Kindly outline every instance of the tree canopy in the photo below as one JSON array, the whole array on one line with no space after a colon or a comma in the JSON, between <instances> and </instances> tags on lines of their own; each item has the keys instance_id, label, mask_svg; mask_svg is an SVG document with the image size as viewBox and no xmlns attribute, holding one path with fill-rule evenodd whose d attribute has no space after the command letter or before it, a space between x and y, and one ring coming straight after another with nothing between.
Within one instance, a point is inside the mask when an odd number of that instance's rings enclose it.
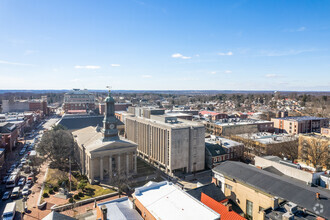
<instances>
[{"instance_id":1,"label":"tree canopy","mask_svg":"<svg viewBox=\"0 0 330 220\"><path fill-rule=\"evenodd\" d=\"M69 157L73 155L74 144L74 140L72 134L69 132L65 130L59 129L52 129L51 131L45 132L38 146L37 151L43 156L47 159L50 159L55 167L60 168L64 168L68 166L69 158Z\"/></svg>"}]
</instances>

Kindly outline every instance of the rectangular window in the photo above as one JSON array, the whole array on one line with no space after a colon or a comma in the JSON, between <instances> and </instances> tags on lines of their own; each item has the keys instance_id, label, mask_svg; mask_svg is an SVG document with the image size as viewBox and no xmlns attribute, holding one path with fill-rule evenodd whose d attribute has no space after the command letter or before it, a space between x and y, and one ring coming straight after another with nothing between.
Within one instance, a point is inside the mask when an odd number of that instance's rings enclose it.
<instances>
[{"instance_id":1,"label":"rectangular window","mask_svg":"<svg viewBox=\"0 0 330 220\"><path fill-rule=\"evenodd\" d=\"M230 189L228 190L232 190L232 186L227 184L225 184L225 188Z\"/></svg>"},{"instance_id":2,"label":"rectangular window","mask_svg":"<svg viewBox=\"0 0 330 220\"><path fill-rule=\"evenodd\" d=\"M246 200L246 211L247 219L252 220L253 218L253 202L252 202L248 200Z\"/></svg>"}]
</instances>

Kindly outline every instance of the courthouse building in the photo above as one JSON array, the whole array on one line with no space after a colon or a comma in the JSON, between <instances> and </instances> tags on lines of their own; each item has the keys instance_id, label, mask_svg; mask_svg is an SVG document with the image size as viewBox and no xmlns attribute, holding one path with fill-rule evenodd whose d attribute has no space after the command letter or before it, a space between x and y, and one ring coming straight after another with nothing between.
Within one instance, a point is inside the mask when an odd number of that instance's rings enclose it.
<instances>
[{"instance_id":1,"label":"courthouse building","mask_svg":"<svg viewBox=\"0 0 330 220\"><path fill-rule=\"evenodd\" d=\"M136 154L137 145L134 143L124 139L119 138L118 133L117 124L118 120L115 118L114 109L114 100L109 91L109 95L106 99L106 105L105 116L103 122L103 126L102 130L99 126L95 127L91 126L72 132L76 142L75 156L83 174L87 176L90 182L94 182L96 180L107 182L111 182L112 177L120 175L127 176L137 173L137 152Z\"/></svg>"}]
</instances>

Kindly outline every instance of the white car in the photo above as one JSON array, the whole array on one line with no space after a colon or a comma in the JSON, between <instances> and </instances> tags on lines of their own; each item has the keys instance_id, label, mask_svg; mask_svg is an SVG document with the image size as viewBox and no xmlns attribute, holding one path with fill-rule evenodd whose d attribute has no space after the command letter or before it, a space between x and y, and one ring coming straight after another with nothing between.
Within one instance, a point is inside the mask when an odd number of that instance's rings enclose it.
<instances>
[{"instance_id":1,"label":"white car","mask_svg":"<svg viewBox=\"0 0 330 220\"><path fill-rule=\"evenodd\" d=\"M29 191L30 191L28 186L27 185L23 187L25 188L22 189L22 195L25 196L29 195Z\"/></svg>"},{"instance_id":2,"label":"white car","mask_svg":"<svg viewBox=\"0 0 330 220\"><path fill-rule=\"evenodd\" d=\"M18 186L23 186L25 183L25 178L23 177L19 179Z\"/></svg>"}]
</instances>

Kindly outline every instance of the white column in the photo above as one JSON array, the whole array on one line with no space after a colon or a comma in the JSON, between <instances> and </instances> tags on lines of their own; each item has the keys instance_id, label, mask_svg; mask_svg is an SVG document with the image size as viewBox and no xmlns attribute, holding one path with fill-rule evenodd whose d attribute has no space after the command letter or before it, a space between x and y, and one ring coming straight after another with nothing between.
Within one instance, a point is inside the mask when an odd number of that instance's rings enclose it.
<instances>
[{"instance_id":1,"label":"white column","mask_svg":"<svg viewBox=\"0 0 330 220\"><path fill-rule=\"evenodd\" d=\"M118 154L118 158L117 162L118 168L118 175L119 175L121 171L120 168L121 168L120 165L120 154Z\"/></svg>"},{"instance_id":2,"label":"white column","mask_svg":"<svg viewBox=\"0 0 330 220\"><path fill-rule=\"evenodd\" d=\"M137 152L135 152L134 155L134 172L137 173Z\"/></svg>"},{"instance_id":3,"label":"white column","mask_svg":"<svg viewBox=\"0 0 330 220\"><path fill-rule=\"evenodd\" d=\"M112 176L112 157L110 154L109 159L109 178L113 177Z\"/></svg>"},{"instance_id":4,"label":"white column","mask_svg":"<svg viewBox=\"0 0 330 220\"><path fill-rule=\"evenodd\" d=\"M103 166L103 157L101 157L100 160L100 179L103 180L103 175L104 171Z\"/></svg>"},{"instance_id":5,"label":"white column","mask_svg":"<svg viewBox=\"0 0 330 220\"><path fill-rule=\"evenodd\" d=\"M92 158L90 158L90 174L91 182L95 181L94 180L94 171L93 168L94 170L93 162Z\"/></svg>"},{"instance_id":6,"label":"white column","mask_svg":"<svg viewBox=\"0 0 330 220\"><path fill-rule=\"evenodd\" d=\"M128 177L129 171L129 153L126 153L126 174Z\"/></svg>"}]
</instances>

